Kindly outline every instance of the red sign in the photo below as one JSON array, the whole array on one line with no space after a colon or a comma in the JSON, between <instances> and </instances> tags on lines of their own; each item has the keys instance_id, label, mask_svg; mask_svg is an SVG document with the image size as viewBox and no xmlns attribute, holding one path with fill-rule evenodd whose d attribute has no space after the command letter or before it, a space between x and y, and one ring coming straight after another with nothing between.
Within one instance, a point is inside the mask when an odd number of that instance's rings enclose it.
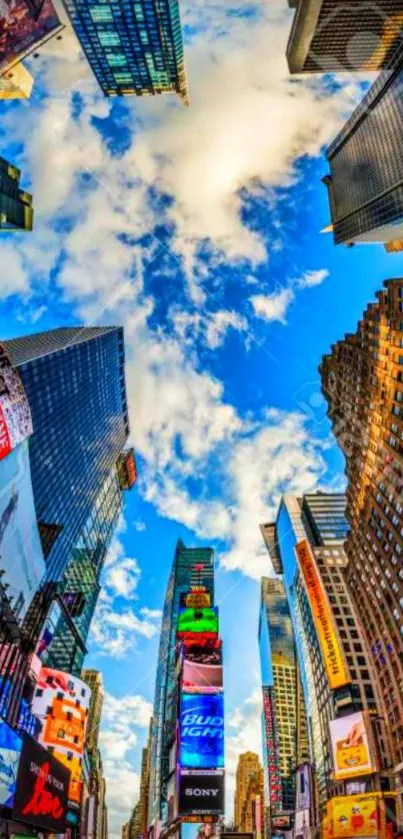
<instances>
[{"instance_id":1,"label":"red sign","mask_svg":"<svg viewBox=\"0 0 403 839\"><path fill-rule=\"evenodd\" d=\"M11 442L7 424L1 405L0 406L0 459L4 458L10 453L11 449Z\"/></svg>"},{"instance_id":2,"label":"red sign","mask_svg":"<svg viewBox=\"0 0 403 839\"><path fill-rule=\"evenodd\" d=\"M65 831L70 771L64 766L45 749L30 737L26 736L24 740L18 771L14 801L13 818L37 827L57 833L61 833Z\"/></svg>"}]
</instances>

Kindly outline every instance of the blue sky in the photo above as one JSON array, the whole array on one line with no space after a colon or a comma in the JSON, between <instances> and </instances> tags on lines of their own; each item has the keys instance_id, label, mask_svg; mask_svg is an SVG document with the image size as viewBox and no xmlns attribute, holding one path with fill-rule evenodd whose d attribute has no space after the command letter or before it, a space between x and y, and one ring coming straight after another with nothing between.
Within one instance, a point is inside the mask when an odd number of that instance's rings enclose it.
<instances>
[{"instance_id":1,"label":"blue sky","mask_svg":"<svg viewBox=\"0 0 403 839\"><path fill-rule=\"evenodd\" d=\"M320 398L317 365L332 343L351 330L385 278L402 274L403 259L376 246L336 249L330 236L319 232L329 221L326 192L321 180L327 169L323 151L363 92L356 80L289 79L284 56L291 15L278 0L235 4L227 0L199 0L182 6L192 107L186 109L172 96L112 103L102 98L71 33L29 62L37 78L31 102L2 103L1 154L21 165L23 186L34 191L35 228L32 234L1 237L0 313L2 338L75 323L121 323L125 326L131 433L138 459L139 482L126 499L124 518L105 567L104 588L93 629L88 664L102 669L107 692L102 735L112 832L116 836L137 798L141 748L145 741L153 694L160 613L176 541L214 545L225 662L229 798L237 756L245 748L260 749L260 704L257 641L259 577L271 571L257 525L274 516L280 494L342 485L343 463L333 441Z\"/></svg>"}]
</instances>

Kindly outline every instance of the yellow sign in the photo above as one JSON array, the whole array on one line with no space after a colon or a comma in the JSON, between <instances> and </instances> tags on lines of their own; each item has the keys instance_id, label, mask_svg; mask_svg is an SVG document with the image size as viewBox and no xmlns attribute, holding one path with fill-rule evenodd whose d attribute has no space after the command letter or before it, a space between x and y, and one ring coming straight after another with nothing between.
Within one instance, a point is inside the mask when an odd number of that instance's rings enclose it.
<instances>
[{"instance_id":1,"label":"yellow sign","mask_svg":"<svg viewBox=\"0 0 403 839\"><path fill-rule=\"evenodd\" d=\"M296 549L301 569L303 575L315 625L324 660L326 670L330 687L334 689L349 683L350 679L344 661L337 637L332 616L325 591L317 569L313 555L307 541L303 540L296 545Z\"/></svg>"},{"instance_id":2,"label":"yellow sign","mask_svg":"<svg viewBox=\"0 0 403 839\"><path fill-rule=\"evenodd\" d=\"M327 802L326 813L322 826L322 839L347 839L365 837L378 837L378 827L379 817L378 800L379 794L370 793L361 795L338 797L332 799Z\"/></svg>"}]
</instances>

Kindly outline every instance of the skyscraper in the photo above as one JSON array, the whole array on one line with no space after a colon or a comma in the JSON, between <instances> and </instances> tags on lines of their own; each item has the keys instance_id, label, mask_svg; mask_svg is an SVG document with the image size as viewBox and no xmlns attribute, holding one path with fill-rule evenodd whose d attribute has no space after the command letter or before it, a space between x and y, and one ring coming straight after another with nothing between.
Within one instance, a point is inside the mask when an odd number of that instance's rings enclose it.
<instances>
[{"instance_id":1,"label":"skyscraper","mask_svg":"<svg viewBox=\"0 0 403 839\"><path fill-rule=\"evenodd\" d=\"M191 585L199 585L205 588L213 604L214 600L214 561L212 548L186 548L180 539L176 547L172 568L166 592L163 614L160 640L153 713L150 754L150 792L149 825L154 828L155 836L160 829L159 824L168 821L168 783L171 772L170 763L170 750L175 740L179 697L179 688L176 670L176 645L179 614L186 595Z\"/></svg>"},{"instance_id":2,"label":"skyscraper","mask_svg":"<svg viewBox=\"0 0 403 839\"><path fill-rule=\"evenodd\" d=\"M331 215L335 244L352 244L356 243L383 242L388 250L395 250L403 238L403 188L401 184L403 169L400 141L400 128L403 112L402 96L403 82L403 64L402 57L393 69L380 75L326 152L331 173L323 179L328 189Z\"/></svg>"},{"instance_id":3,"label":"skyscraper","mask_svg":"<svg viewBox=\"0 0 403 839\"><path fill-rule=\"evenodd\" d=\"M308 717L320 812L320 818L324 818L327 801L348 788L339 784L350 775L338 769L337 733L341 731L338 742L349 742L349 732L358 721L371 748L371 759L367 763L362 791L389 789L390 780L387 768L390 757L387 728L372 661L359 620L359 613L354 604L344 576L347 560L343 545L348 528L343 509L343 496L319 493L301 498L286 495L282 498L275 526L268 526L270 537L266 542L277 571L281 570L290 607ZM356 767L358 759L346 754L343 758L349 766Z\"/></svg>"},{"instance_id":4,"label":"skyscraper","mask_svg":"<svg viewBox=\"0 0 403 839\"><path fill-rule=\"evenodd\" d=\"M287 58L291 73L318 73L369 70L379 70L390 65L394 61L402 46L401 33L401 26L403 7L401 0L381 0L375 4L369 3L347 3L342 0L289 0L289 6L296 9L287 48Z\"/></svg>"},{"instance_id":5,"label":"skyscraper","mask_svg":"<svg viewBox=\"0 0 403 839\"><path fill-rule=\"evenodd\" d=\"M157 94L176 91L184 103L188 104L188 92L183 50L183 43L178 0L147 0L135 2L114 0L106 5L101 3L93 3L88 0L65 0L65 6L80 43L101 88L106 96Z\"/></svg>"},{"instance_id":6,"label":"skyscraper","mask_svg":"<svg viewBox=\"0 0 403 839\"><path fill-rule=\"evenodd\" d=\"M236 780L234 804L234 819L235 827L239 832L252 831L251 820L251 806L248 808L248 790L249 792L249 799L251 793L250 782L257 778L259 783L262 781L262 769L258 755L250 751L240 754L236 772ZM250 825L246 828L246 821Z\"/></svg>"},{"instance_id":7,"label":"skyscraper","mask_svg":"<svg viewBox=\"0 0 403 839\"><path fill-rule=\"evenodd\" d=\"M15 229L32 230L33 222L33 217L32 196L28 193L20 189L19 184L21 173L18 168L10 164L4 159L0 157L0 230L11 230Z\"/></svg>"},{"instance_id":8,"label":"skyscraper","mask_svg":"<svg viewBox=\"0 0 403 839\"><path fill-rule=\"evenodd\" d=\"M102 839L105 802L105 783L103 775L103 768L101 755L98 745L99 732L104 698L104 692L102 675L99 671L92 669L82 670L81 679L91 688L91 697L87 721L85 744L87 762L89 767L88 788L88 798L82 813L82 823L83 833L87 839Z\"/></svg>"},{"instance_id":9,"label":"skyscraper","mask_svg":"<svg viewBox=\"0 0 403 839\"><path fill-rule=\"evenodd\" d=\"M300 678L296 655L292 622L283 582L279 579L262 578L259 630L259 640L263 693L263 756L267 804L270 808L271 832L288 816L290 828L295 804L295 774L298 764L310 761L309 748L304 704L301 694Z\"/></svg>"},{"instance_id":10,"label":"skyscraper","mask_svg":"<svg viewBox=\"0 0 403 839\"><path fill-rule=\"evenodd\" d=\"M394 765L401 768L396 772L402 818L403 812L401 769L403 762L403 517L402 495L403 485L403 279L386 281L375 302L369 304L355 332L332 346L331 353L323 358L321 368L323 391L328 403L333 430L346 458L347 492L347 515L350 525L346 548L348 562L346 572L349 590L359 612L371 654L371 662L377 671L387 720L392 736Z\"/></svg>"}]
</instances>

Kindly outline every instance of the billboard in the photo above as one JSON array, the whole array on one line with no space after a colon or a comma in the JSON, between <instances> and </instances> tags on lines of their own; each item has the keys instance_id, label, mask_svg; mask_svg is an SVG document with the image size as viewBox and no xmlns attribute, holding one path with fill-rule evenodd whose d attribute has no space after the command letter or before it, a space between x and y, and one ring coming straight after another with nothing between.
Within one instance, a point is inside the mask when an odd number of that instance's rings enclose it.
<instances>
[{"instance_id":1,"label":"billboard","mask_svg":"<svg viewBox=\"0 0 403 839\"><path fill-rule=\"evenodd\" d=\"M137 470L135 457L133 448L129 449L130 450L125 451L120 454L116 463L117 474L118 474L119 485L122 490L131 489L137 480Z\"/></svg>"},{"instance_id":2,"label":"billboard","mask_svg":"<svg viewBox=\"0 0 403 839\"><path fill-rule=\"evenodd\" d=\"M181 823L181 839L219 839L220 835L219 829L219 825L212 823L191 822L193 823ZM237 834L237 838L242 839L242 834ZM252 839L252 834L248 835L248 839Z\"/></svg>"},{"instance_id":3,"label":"billboard","mask_svg":"<svg viewBox=\"0 0 403 839\"><path fill-rule=\"evenodd\" d=\"M296 811L300 811L309 810L312 804L311 785L311 777L312 771L309 764L305 764L298 767L296 771L296 805L295 807Z\"/></svg>"},{"instance_id":4,"label":"billboard","mask_svg":"<svg viewBox=\"0 0 403 839\"><path fill-rule=\"evenodd\" d=\"M379 798L382 793L368 793L363 795L338 797L328 800L326 807L326 815L323 821L323 839L340 839L356 837L378 837L379 807Z\"/></svg>"},{"instance_id":5,"label":"billboard","mask_svg":"<svg viewBox=\"0 0 403 839\"><path fill-rule=\"evenodd\" d=\"M270 801L273 814L281 810L282 802L282 793L280 769L279 756L279 738L276 712L274 688L268 687L263 687L263 718L264 740L263 747L265 751L265 766L267 765L268 778L270 794Z\"/></svg>"},{"instance_id":6,"label":"billboard","mask_svg":"<svg viewBox=\"0 0 403 839\"><path fill-rule=\"evenodd\" d=\"M37 827L57 833L64 833L68 802L68 793L70 774L68 770L51 754L30 737L25 736L21 754L14 799L13 818Z\"/></svg>"},{"instance_id":7,"label":"billboard","mask_svg":"<svg viewBox=\"0 0 403 839\"><path fill-rule=\"evenodd\" d=\"M32 434L32 419L28 400L19 373L12 365L10 358L3 345L0 342L0 460L5 457L19 444ZM4 26L4 18L0 17L0 46L2 34L2 23Z\"/></svg>"},{"instance_id":8,"label":"billboard","mask_svg":"<svg viewBox=\"0 0 403 839\"><path fill-rule=\"evenodd\" d=\"M206 633L214 635L218 633L218 611L216 607L204 607L202 608L185 608L180 610L179 614L177 632L178 637L182 637L192 633Z\"/></svg>"},{"instance_id":9,"label":"billboard","mask_svg":"<svg viewBox=\"0 0 403 839\"><path fill-rule=\"evenodd\" d=\"M11 807L13 806L18 766L22 747L22 739L0 718L0 806Z\"/></svg>"},{"instance_id":10,"label":"billboard","mask_svg":"<svg viewBox=\"0 0 403 839\"><path fill-rule=\"evenodd\" d=\"M196 814L204 815L210 814L219 815L223 813L225 808L224 795L224 772L204 772L200 771L196 772L182 770L180 774L179 785L179 816Z\"/></svg>"},{"instance_id":11,"label":"billboard","mask_svg":"<svg viewBox=\"0 0 403 839\"><path fill-rule=\"evenodd\" d=\"M184 606L190 608L196 608L211 607L211 595L209 591L204 587L200 586L192 587L189 593L185 595L185 599Z\"/></svg>"},{"instance_id":12,"label":"billboard","mask_svg":"<svg viewBox=\"0 0 403 839\"><path fill-rule=\"evenodd\" d=\"M344 717L331 720L329 724L333 759L335 780L339 780L362 775L370 774L376 771L376 767L372 761L369 742L368 731L370 723L367 717L361 711Z\"/></svg>"},{"instance_id":13,"label":"billboard","mask_svg":"<svg viewBox=\"0 0 403 839\"><path fill-rule=\"evenodd\" d=\"M31 479L28 449L28 442L24 441L4 459L0 461L0 569L3 573L2 583L9 586L7 593L15 616L20 623L23 619L45 573L45 564L37 526Z\"/></svg>"},{"instance_id":14,"label":"billboard","mask_svg":"<svg viewBox=\"0 0 403 839\"><path fill-rule=\"evenodd\" d=\"M44 0L39 15L23 0L2 0L0 16L0 74L2 75L42 43L64 28L58 16L51 0Z\"/></svg>"},{"instance_id":15,"label":"billboard","mask_svg":"<svg viewBox=\"0 0 403 839\"><path fill-rule=\"evenodd\" d=\"M69 769L71 776L69 791L69 801L80 804L82 788L82 762L84 747L86 724L91 695L91 691L87 684L80 679L64 672L42 667L38 679L32 704L32 712L42 720L42 729L38 738L43 745L50 748L59 761Z\"/></svg>"},{"instance_id":16,"label":"billboard","mask_svg":"<svg viewBox=\"0 0 403 839\"><path fill-rule=\"evenodd\" d=\"M180 639L185 651L195 647L201 648L201 647L210 649L208 650L217 649L222 649L222 640L207 633L202 633L198 634L190 635L182 639Z\"/></svg>"},{"instance_id":17,"label":"billboard","mask_svg":"<svg viewBox=\"0 0 403 839\"><path fill-rule=\"evenodd\" d=\"M342 651L338 639L332 615L327 598L310 546L306 540L302 540L296 546L299 563L305 583L308 598L316 631L323 657L330 688L335 689L349 683L351 681L345 665Z\"/></svg>"},{"instance_id":18,"label":"billboard","mask_svg":"<svg viewBox=\"0 0 403 839\"><path fill-rule=\"evenodd\" d=\"M190 768L224 768L224 713L223 694L189 694L183 693L181 697L180 730L180 743L179 762L180 766Z\"/></svg>"},{"instance_id":19,"label":"billboard","mask_svg":"<svg viewBox=\"0 0 403 839\"><path fill-rule=\"evenodd\" d=\"M216 693L223 690L223 676L222 653L222 649L210 649L194 647L185 651L182 668L182 687L185 692L190 693Z\"/></svg>"}]
</instances>

